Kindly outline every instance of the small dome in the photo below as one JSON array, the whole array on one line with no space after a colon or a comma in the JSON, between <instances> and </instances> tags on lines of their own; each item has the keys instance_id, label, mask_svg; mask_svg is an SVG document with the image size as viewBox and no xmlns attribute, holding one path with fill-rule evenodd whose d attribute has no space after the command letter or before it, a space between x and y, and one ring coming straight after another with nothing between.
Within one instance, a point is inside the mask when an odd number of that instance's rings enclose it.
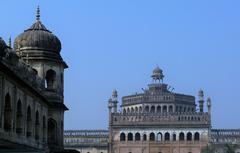
<instances>
[{"instance_id":1,"label":"small dome","mask_svg":"<svg viewBox=\"0 0 240 153\"><path fill-rule=\"evenodd\" d=\"M118 95L117 90L115 88L112 93L112 97L116 98Z\"/></svg>"},{"instance_id":2,"label":"small dome","mask_svg":"<svg viewBox=\"0 0 240 153\"><path fill-rule=\"evenodd\" d=\"M48 30L46 28L41 22L42 21L37 20L30 28L26 30L16 38L14 44L14 48L16 51L27 50L36 50L47 51L60 52L61 48L61 43L59 39L53 34Z\"/></svg>"},{"instance_id":3,"label":"small dome","mask_svg":"<svg viewBox=\"0 0 240 153\"><path fill-rule=\"evenodd\" d=\"M153 71L153 73L151 77L155 80L163 80L164 74L163 76L163 71L157 66Z\"/></svg>"}]
</instances>

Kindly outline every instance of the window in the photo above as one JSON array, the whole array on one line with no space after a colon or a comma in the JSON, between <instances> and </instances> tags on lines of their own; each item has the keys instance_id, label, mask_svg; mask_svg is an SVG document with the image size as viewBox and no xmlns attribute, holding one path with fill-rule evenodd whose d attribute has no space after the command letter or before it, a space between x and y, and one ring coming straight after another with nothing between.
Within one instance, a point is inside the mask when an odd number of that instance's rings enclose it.
<instances>
[{"instance_id":1,"label":"window","mask_svg":"<svg viewBox=\"0 0 240 153\"><path fill-rule=\"evenodd\" d=\"M22 112L22 105L21 100L18 100L17 105L16 121L16 133L21 134L23 132L22 125L22 115L23 117Z\"/></svg>"},{"instance_id":2,"label":"window","mask_svg":"<svg viewBox=\"0 0 240 153\"><path fill-rule=\"evenodd\" d=\"M150 133L150 141L155 141L155 135L152 131L152 133Z\"/></svg>"},{"instance_id":3,"label":"window","mask_svg":"<svg viewBox=\"0 0 240 153\"><path fill-rule=\"evenodd\" d=\"M124 133L121 133L120 136L120 141L125 141L126 139L126 137Z\"/></svg>"},{"instance_id":4,"label":"window","mask_svg":"<svg viewBox=\"0 0 240 153\"><path fill-rule=\"evenodd\" d=\"M163 137L165 137L165 141L170 141L170 134L168 132L164 134L166 135Z\"/></svg>"},{"instance_id":5,"label":"window","mask_svg":"<svg viewBox=\"0 0 240 153\"><path fill-rule=\"evenodd\" d=\"M179 135L179 139L180 141L184 141L184 133L182 131Z\"/></svg>"},{"instance_id":6,"label":"window","mask_svg":"<svg viewBox=\"0 0 240 153\"><path fill-rule=\"evenodd\" d=\"M46 87L49 89L53 89L55 81L56 76L56 72L53 70L51 69L47 71L45 79L46 79Z\"/></svg>"},{"instance_id":7,"label":"window","mask_svg":"<svg viewBox=\"0 0 240 153\"><path fill-rule=\"evenodd\" d=\"M199 141L200 139L200 135L197 131L194 135L194 139L195 141Z\"/></svg>"},{"instance_id":8,"label":"window","mask_svg":"<svg viewBox=\"0 0 240 153\"><path fill-rule=\"evenodd\" d=\"M32 107L28 106L27 111L27 133L26 133L28 138L29 137L32 135L32 119L31 112L31 108Z\"/></svg>"},{"instance_id":9,"label":"window","mask_svg":"<svg viewBox=\"0 0 240 153\"><path fill-rule=\"evenodd\" d=\"M133 134L132 133L128 133L128 141L133 141Z\"/></svg>"},{"instance_id":10,"label":"window","mask_svg":"<svg viewBox=\"0 0 240 153\"><path fill-rule=\"evenodd\" d=\"M135 135L135 139L136 141L140 141L140 133L136 133Z\"/></svg>"},{"instance_id":11,"label":"window","mask_svg":"<svg viewBox=\"0 0 240 153\"><path fill-rule=\"evenodd\" d=\"M147 135L145 133L143 136L143 141L146 141L147 139Z\"/></svg>"},{"instance_id":12,"label":"window","mask_svg":"<svg viewBox=\"0 0 240 153\"><path fill-rule=\"evenodd\" d=\"M162 141L162 133L159 132L157 135L157 141Z\"/></svg>"},{"instance_id":13,"label":"window","mask_svg":"<svg viewBox=\"0 0 240 153\"><path fill-rule=\"evenodd\" d=\"M39 113L40 112L36 111L35 122L35 139L38 140L39 138L39 128L40 124L39 117Z\"/></svg>"},{"instance_id":14,"label":"window","mask_svg":"<svg viewBox=\"0 0 240 153\"><path fill-rule=\"evenodd\" d=\"M189 131L187 134L187 141L191 141L192 139L192 135Z\"/></svg>"}]
</instances>

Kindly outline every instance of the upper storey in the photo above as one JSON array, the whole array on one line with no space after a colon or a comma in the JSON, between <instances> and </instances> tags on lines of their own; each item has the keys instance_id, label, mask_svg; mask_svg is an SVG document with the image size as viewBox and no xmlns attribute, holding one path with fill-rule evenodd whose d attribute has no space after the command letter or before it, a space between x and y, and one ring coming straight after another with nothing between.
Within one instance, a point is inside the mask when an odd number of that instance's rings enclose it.
<instances>
[{"instance_id":1,"label":"upper storey","mask_svg":"<svg viewBox=\"0 0 240 153\"><path fill-rule=\"evenodd\" d=\"M164 78L163 71L158 67L153 70L153 74L151 76L154 82L148 85L148 89L144 89L143 93L126 96L125 95L122 99L122 106L123 110L127 112L129 107L131 112L131 107L140 106L142 105L142 109L143 108L148 105L154 105L155 107L160 106L171 106L174 110L171 111L177 111L177 107L179 112L180 108L183 112L186 106L186 111L195 111L196 104L195 103L195 97L190 95L186 95L172 92L172 87L164 83L163 82L163 76Z\"/></svg>"},{"instance_id":2,"label":"upper storey","mask_svg":"<svg viewBox=\"0 0 240 153\"><path fill-rule=\"evenodd\" d=\"M36 17L36 19L35 23L16 38L14 44L14 48L19 56L25 60L45 60L57 62L62 63L67 67L66 63L62 60L62 58L60 54L61 48L61 43L59 39L50 31L44 26L40 20L40 11L38 6Z\"/></svg>"}]
</instances>

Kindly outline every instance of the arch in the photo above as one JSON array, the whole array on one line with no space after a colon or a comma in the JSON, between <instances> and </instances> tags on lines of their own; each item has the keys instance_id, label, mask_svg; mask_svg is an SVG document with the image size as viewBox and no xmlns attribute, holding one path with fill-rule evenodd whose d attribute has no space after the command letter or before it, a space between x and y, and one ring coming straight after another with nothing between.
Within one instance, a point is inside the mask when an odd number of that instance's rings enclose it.
<instances>
[{"instance_id":1,"label":"arch","mask_svg":"<svg viewBox=\"0 0 240 153\"><path fill-rule=\"evenodd\" d=\"M39 117L39 113L40 112L36 111L35 120L35 139L38 140L39 140L39 128L40 124Z\"/></svg>"},{"instance_id":2,"label":"arch","mask_svg":"<svg viewBox=\"0 0 240 153\"><path fill-rule=\"evenodd\" d=\"M131 108L131 113L134 113L134 108Z\"/></svg>"},{"instance_id":3,"label":"arch","mask_svg":"<svg viewBox=\"0 0 240 153\"><path fill-rule=\"evenodd\" d=\"M132 133L128 133L128 141L133 141L133 134Z\"/></svg>"},{"instance_id":4,"label":"arch","mask_svg":"<svg viewBox=\"0 0 240 153\"><path fill-rule=\"evenodd\" d=\"M130 108L127 108L127 113L130 113Z\"/></svg>"},{"instance_id":5,"label":"arch","mask_svg":"<svg viewBox=\"0 0 240 153\"><path fill-rule=\"evenodd\" d=\"M140 141L141 140L140 136L141 138L140 133L137 132L135 135L135 141Z\"/></svg>"},{"instance_id":6,"label":"arch","mask_svg":"<svg viewBox=\"0 0 240 153\"><path fill-rule=\"evenodd\" d=\"M54 70L50 69L46 72L46 78L45 76L46 82L46 87L49 89L53 89L56 77L56 72Z\"/></svg>"},{"instance_id":7,"label":"arch","mask_svg":"<svg viewBox=\"0 0 240 153\"><path fill-rule=\"evenodd\" d=\"M11 131L12 125L12 109L11 102L11 98L8 92L5 97L4 113L4 130L7 131Z\"/></svg>"},{"instance_id":8,"label":"arch","mask_svg":"<svg viewBox=\"0 0 240 153\"><path fill-rule=\"evenodd\" d=\"M193 133L189 132L187 134L187 141L191 141L192 139L192 134Z\"/></svg>"},{"instance_id":9,"label":"arch","mask_svg":"<svg viewBox=\"0 0 240 153\"><path fill-rule=\"evenodd\" d=\"M161 113L161 106L157 106L157 113Z\"/></svg>"},{"instance_id":10,"label":"arch","mask_svg":"<svg viewBox=\"0 0 240 153\"><path fill-rule=\"evenodd\" d=\"M142 111L142 107L140 105L139 110L140 114Z\"/></svg>"},{"instance_id":11,"label":"arch","mask_svg":"<svg viewBox=\"0 0 240 153\"><path fill-rule=\"evenodd\" d=\"M199 132L195 132L194 136L194 140L197 141L201 140L200 139L200 135Z\"/></svg>"},{"instance_id":12,"label":"arch","mask_svg":"<svg viewBox=\"0 0 240 153\"><path fill-rule=\"evenodd\" d=\"M145 112L149 112L149 106L145 106Z\"/></svg>"},{"instance_id":13,"label":"arch","mask_svg":"<svg viewBox=\"0 0 240 153\"><path fill-rule=\"evenodd\" d=\"M163 107L163 112L166 113L167 111L167 106L165 104Z\"/></svg>"},{"instance_id":14,"label":"arch","mask_svg":"<svg viewBox=\"0 0 240 153\"><path fill-rule=\"evenodd\" d=\"M170 133L166 132L164 135L164 140L166 141L170 141Z\"/></svg>"},{"instance_id":15,"label":"arch","mask_svg":"<svg viewBox=\"0 0 240 153\"><path fill-rule=\"evenodd\" d=\"M23 115L22 114L22 103L20 99L19 99L17 103L17 107L16 118L16 133L20 134L23 132L22 125L22 121L23 123L22 119Z\"/></svg>"},{"instance_id":16,"label":"arch","mask_svg":"<svg viewBox=\"0 0 240 153\"><path fill-rule=\"evenodd\" d=\"M138 107L135 107L135 113L138 113Z\"/></svg>"},{"instance_id":17,"label":"arch","mask_svg":"<svg viewBox=\"0 0 240 153\"><path fill-rule=\"evenodd\" d=\"M173 137L173 141L176 141L176 134L174 132Z\"/></svg>"},{"instance_id":18,"label":"arch","mask_svg":"<svg viewBox=\"0 0 240 153\"><path fill-rule=\"evenodd\" d=\"M48 118L48 144L53 145L57 144L57 123L54 119L50 118L49 120Z\"/></svg>"},{"instance_id":19,"label":"arch","mask_svg":"<svg viewBox=\"0 0 240 153\"><path fill-rule=\"evenodd\" d=\"M31 108L29 105L27 108L27 133L26 133L28 138L29 137L32 135L32 119L31 112Z\"/></svg>"},{"instance_id":20,"label":"arch","mask_svg":"<svg viewBox=\"0 0 240 153\"><path fill-rule=\"evenodd\" d=\"M123 112L124 113L126 113L126 109L124 107Z\"/></svg>"},{"instance_id":21,"label":"arch","mask_svg":"<svg viewBox=\"0 0 240 153\"><path fill-rule=\"evenodd\" d=\"M143 141L147 141L147 135L145 134L143 134Z\"/></svg>"},{"instance_id":22,"label":"arch","mask_svg":"<svg viewBox=\"0 0 240 153\"><path fill-rule=\"evenodd\" d=\"M155 112L155 106L151 106L150 112L153 113Z\"/></svg>"},{"instance_id":23,"label":"arch","mask_svg":"<svg viewBox=\"0 0 240 153\"><path fill-rule=\"evenodd\" d=\"M152 131L152 133L150 133L150 141L155 141L155 135Z\"/></svg>"},{"instance_id":24,"label":"arch","mask_svg":"<svg viewBox=\"0 0 240 153\"><path fill-rule=\"evenodd\" d=\"M120 136L120 141L125 141L126 140L126 136L125 133L121 133Z\"/></svg>"},{"instance_id":25,"label":"arch","mask_svg":"<svg viewBox=\"0 0 240 153\"><path fill-rule=\"evenodd\" d=\"M46 142L46 127L47 129L46 122L46 118L47 117L43 116L43 142Z\"/></svg>"},{"instance_id":26,"label":"arch","mask_svg":"<svg viewBox=\"0 0 240 153\"><path fill-rule=\"evenodd\" d=\"M183 137L185 137L183 132L182 131L179 135L179 139L180 141L184 141L185 138Z\"/></svg>"},{"instance_id":27,"label":"arch","mask_svg":"<svg viewBox=\"0 0 240 153\"><path fill-rule=\"evenodd\" d=\"M162 133L160 132L158 133L157 134L157 141L162 141Z\"/></svg>"},{"instance_id":28,"label":"arch","mask_svg":"<svg viewBox=\"0 0 240 153\"><path fill-rule=\"evenodd\" d=\"M169 107L169 112L173 112L173 106L171 104Z\"/></svg>"}]
</instances>

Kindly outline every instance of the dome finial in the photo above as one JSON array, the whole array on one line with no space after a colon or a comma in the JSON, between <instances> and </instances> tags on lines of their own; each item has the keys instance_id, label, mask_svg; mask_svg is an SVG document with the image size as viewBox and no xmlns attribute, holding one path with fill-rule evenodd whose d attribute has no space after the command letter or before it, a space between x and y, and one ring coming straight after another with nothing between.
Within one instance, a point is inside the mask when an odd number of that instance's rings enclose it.
<instances>
[{"instance_id":1,"label":"dome finial","mask_svg":"<svg viewBox=\"0 0 240 153\"><path fill-rule=\"evenodd\" d=\"M40 21L40 9L39 5L38 5L36 13L36 20L39 21Z\"/></svg>"}]
</instances>

